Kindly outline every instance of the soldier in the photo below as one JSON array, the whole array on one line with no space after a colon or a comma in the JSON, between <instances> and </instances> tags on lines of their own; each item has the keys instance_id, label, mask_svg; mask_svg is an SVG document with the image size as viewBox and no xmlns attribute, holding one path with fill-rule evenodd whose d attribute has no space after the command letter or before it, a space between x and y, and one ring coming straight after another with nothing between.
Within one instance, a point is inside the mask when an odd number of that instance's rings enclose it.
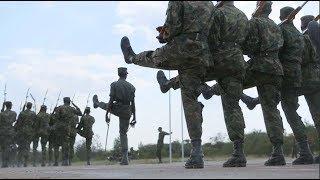
<instances>
[{"instance_id":1,"label":"soldier","mask_svg":"<svg viewBox=\"0 0 320 180\"><path fill-rule=\"evenodd\" d=\"M54 166L58 166L58 162L59 152L54 153L54 147L59 146L55 144L57 143L57 142L55 130L56 116L55 112L57 107L55 107L53 111L50 115L49 126L49 138L48 136L49 144L49 154L48 152L49 158L49 166L51 166L53 154L55 156L54 160L55 158ZM59 148L58 149L59 151Z\"/></svg>"},{"instance_id":2,"label":"soldier","mask_svg":"<svg viewBox=\"0 0 320 180\"><path fill-rule=\"evenodd\" d=\"M55 152L55 164L56 164L59 150L59 146L62 146L62 157L63 161L62 162L62 166L68 166L69 164L69 155L70 149L69 151L70 135L71 124L72 118L76 115L81 116L82 114L80 109L72 102L73 106L75 106L75 108L70 106L70 101L71 101L69 97L63 97L64 105L57 107L56 112L55 133L57 143L55 143L54 154Z\"/></svg>"},{"instance_id":3,"label":"soldier","mask_svg":"<svg viewBox=\"0 0 320 180\"><path fill-rule=\"evenodd\" d=\"M31 111L32 106L32 102L28 102L25 106L24 104L23 111L19 114L16 125L15 126L17 134L16 141L17 139L18 149L18 166L19 168L22 161L22 157L23 159L23 163L24 167L27 167L29 157L30 145L33 139L34 135L34 129L33 129L36 116L35 112ZM25 110L24 111L26 105L27 109Z\"/></svg>"},{"instance_id":4,"label":"soldier","mask_svg":"<svg viewBox=\"0 0 320 180\"><path fill-rule=\"evenodd\" d=\"M127 68L121 67L118 70L119 80L112 83L110 90L110 99L108 103L100 102L99 103L97 95L93 95L93 104L94 108L99 107L107 111L106 116L106 121L108 124L111 120L107 117L109 112L119 117L119 128L121 148L122 154L121 165L128 165L128 144L127 133L129 125L134 126L136 122L135 99L134 101L135 95L135 87L130 83L126 81L127 76L128 72L127 73ZM132 114L133 116L133 120L129 123Z\"/></svg>"},{"instance_id":5,"label":"soldier","mask_svg":"<svg viewBox=\"0 0 320 180\"><path fill-rule=\"evenodd\" d=\"M162 127L159 127L158 130L159 132L157 146L157 150L156 154L159 160L159 163L162 163L161 155L161 151L163 147L164 142L162 141L164 141L164 137L165 135L169 135L173 133L171 132L170 134L164 131L162 131Z\"/></svg>"},{"instance_id":6,"label":"soldier","mask_svg":"<svg viewBox=\"0 0 320 180\"><path fill-rule=\"evenodd\" d=\"M76 115L74 115L71 122L70 140L70 145L69 143L70 148L69 161L69 165L71 165L73 157L74 157L74 146L77 133L76 125L77 126L79 122L79 117Z\"/></svg>"},{"instance_id":7,"label":"soldier","mask_svg":"<svg viewBox=\"0 0 320 180\"><path fill-rule=\"evenodd\" d=\"M133 63L141 66L169 70L178 70L180 77L180 81L182 85L181 90L183 103L187 124L193 147L192 153L185 166L187 168L204 168L203 155L201 146L202 126L202 115L200 109L200 105L197 100L198 94L197 89L200 85L205 71L205 67L212 65L211 60L211 55L207 41L208 37L211 19L215 9L211 1L194 2L192 1L169 1L167 12L167 17L164 26L156 28L160 31L160 35L157 37L160 43L167 43L154 51L146 51L139 54L135 54L131 47L129 40L126 36L121 39L121 47L126 63L130 64Z\"/></svg>"},{"instance_id":8,"label":"soldier","mask_svg":"<svg viewBox=\"0 0 320 180\"><path fill-rule=\"evenodd\" d=\"M40 139L42 151L41 166L45 166L46 162L46 145L48 141L49 137L49 126L50 116L47 112L46 114L47 107L44 105L42 105L36 119L35 126L35 132L36 132L38 136L38 140ZM34 167L35 165L36 154L35 153L37 148L38 142L38 141L33 141L33 153L34 153L33 163Z\"/></svg>"},{"instance_id":9,"label":"soldier","mask_svg":"<svg viewBox=\"0 0 320 180\"><path fill-rule=\"evenodd\" d=\"M91 165L90 161L91 157L91 151L92 139L94 134L92 128L92 127L95 122L95 121L94 117L90 115L90 107L86 107L84 113L85 114L81 117L80 122L76 129L78 130L78 134L83 137L86 138L86 149L87 161L87 165Z\"/></svg>"},{"instance_id":10,"label":"soldier","mask_svg":"<svg viewBox=\"0 0 320 180\"><path fill-rule=\"evenodd\" d=\"M10 146L14 143L14 139L15 135L13 124L16 120L16 116L17 116L16 112L15 112L11 110L12 106L12 102L8 101L4 102L1 110L0 119L0 146L2 153L2 166L0 167L4 168L8 167L9 163L10 151ZM4 105L6 108L6 110L4 110Z\"/></svg>"},{"instance_id":11,"label":"soldier","mask_svg":"<svg viewBox=\"0 0 320 180\"><path fill-rule=\"evenodd\" d=\"M194 61L197 62L201 59L205 59L209 56L209 65L204 64L197 66L189 67L187 71L177 68L180 76L175 80L177 87L181 87L182 96L189 135L191 139L192 147L190 157L185 166L187 168L203 168L203 157L201 145L202 124L201 103L197 103L197 98L200 94L201 85L206 81L216 80L222 84L225 92L222 98L225 120L229 136L234 143L234 152L231 157L222 165L225 167L241 167L246 166L246 160L243 151L244 130L245 126L242 112L239 103L240 96L242 92L242 82L244 77L246 64L244 60L240 46L243 42L245 38L248 19L245 14L235 7L232 1L225 1L221 8L216 9L210 5L206 4L204 9L195 11L203 14L196 14L191 7L189 11L184 11L184 16L191 12L192 16L197 17L197 21L189 21L187 17L180 21L181 16L176 15L175 9L169 7L168 12L173 11L167 24L179 27L172 23L178 21L182 27L189 27L178 31L181 34L188 33L188 28L191 27L197 30L197 25L205 23L204 27L209 26L210 28L209 35L199 41L203 44L202 55L196 53L201 50L193 49L189 50L186 48L182 49L181 53L186 50L193 55L197 55L193 59L184 55L176 57L186 59L191 59L186 64L183 60L180 67L187 65ZM169 61L176 64L177 58L169 58L165 56L171 57L172 53L176 53L179 48L175 47L172 52L160 51L156 50L152 56L150 52L149 59L152 60L150 57L155 57L154 63L157 65L157 61ZM189 46L187 41L175 41L180 39L178 35L173 43L179 46ZM133 58L133 63L143 66L145 65L137 60L141 54ZM206 50L206 45L210 46L210 50L214 56L214 67L210 53ZM162 81L164 76L163 72L159 71L158 76L158 81ZM213 13L211 20L208 20L210 12L211 9ZM197 8L203 8L202 6L206 2L202 2ZM205 72L207 73L195 76L200 72ZM159 65L155 67L165 69ZM157 52L164 53L158 56ZM132 51L130 57L134 57ZM188 6L187 2L182 4ZM209 11L206 11L208 7L210 7ZM161 47L166 50L166 46ZM206 35L205 31L201 34ZM183 26L183 24L188 24L187 26ZM179 30L179 28L175 29L172 30ZM195 41L192 43L199 43Z\"/></svg>"},{"instance_id":12,"label":"soldier","mask_svg":"<svg viewBox=\"0 0 320 180\"><path fill-rule=\"evenodd\" d=\"M301 94L303 94L306 100L316 128L318 135L318 142L320 145L320 34L320 27L318 23L312 19L315 17L311 15L308 15L301 17L301 30L305 32L304 38L305 42L304 54L303 58L302 67L302 75L303 81ZM319 155L314 158L315 163L319 163L320 157Z\"/></svg>"}]
</instances>

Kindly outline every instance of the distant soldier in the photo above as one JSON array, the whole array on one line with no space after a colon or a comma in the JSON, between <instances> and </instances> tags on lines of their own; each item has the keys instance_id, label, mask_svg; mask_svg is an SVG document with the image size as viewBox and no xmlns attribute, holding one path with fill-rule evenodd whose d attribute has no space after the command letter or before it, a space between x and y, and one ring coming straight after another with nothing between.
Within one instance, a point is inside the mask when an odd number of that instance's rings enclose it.
<instances>
[{"instance_id":1,"label":"distant soldier","mask_svg":"<svg viewBox=\"0 0 320 180\"><path fill-rule=\"evenodd\" d=\"M62 157L63 161L62 162L62 166L68 166L69 164L69 158L70 146L69 148L70 138L71 132L70 132L72 121L71 123L72 119L75 115L81 116L82 114L80 109L73 103L72 103L75 107L75 108L70 106L71 101L69 97L63 97L64 105L57 107L56 112L56 117L55 130L57 143L55 143L54 154L55 152L55 162L56 160L56 155L59 151L59 146L62 146Z\"/></svg>"},{"instance_id":2,"label":"distant soldier","mask_svg":"<svg viewBox=\"0 0 320 180\"><path fill-rule=\"evenodd\" d=\"M35 167L36 151L36 150L38 146L38 142L39 138L41 138L40 143L41 141L42 155L41 162L41 166L45 166L46 162L46 145L48 141L49 137L49 126L50 116L47 112L46 114L47 107L44 105L42 105L40 111L37 115L37 117L35 123L35 132L37 135L38 139L35 140L37 141L33 141L33 154L34 152L33 159L33 164Z\"/></svg>"},{"instance_id":3,"label":"distant soldier","mask_svg":"<svg viewBox=\"0 0 320 180\"><path fill-rule=\"evenodd\" d=\"M164 143L164 137L165 135L169 135L173 133L171 132L172 133L168 133L164 131L162 131L162 127L159 127L158 130L159 132L157 146L157 150L156 154L159 160L159 163L162 163L161 155L161 151L163 147Z\"/></svg>"},{"instance_id":4,"label":"distant soldier","mask_svg":"<svg viewBox=\"0 0 320 180\"><path fill-rule=\"evenodd\" d=\"M106 116L106 121L108 124L111 120L107 117L109 112L119 117L119 123L120 141L122 150L122 156L121 165L128 165L128 144L127 133L129 125L134 126L136 122L135 105L135 99L134 101L135 93L135 87L130 83L126 81L127 76L128 72L127 73L127 68L121 67L118 70L119 80L112 83L110 91L110 98L109 103L99 102L97 95L94 95L93 100L93 104L94 108L99 107L107 111ZM133 115L133 120L129 123L132 113Z\"/></svg>"},{"instance_id":5,"label":"distant soldier","mask_svg":"<svg viewBox=\"0 0 320 180\"><path fill-rule=\"evenodd\" d=\"M79 135L80 135L85 138L86 138L86 149L87 161L87 165L91 165L90 158L91 160L91 151L92 139L94 134L92 128L92 127L95 122L95 121L94 117L90 115L90 107L86 107L85 112L84 110L84 115L81 117L80 122L76 129L78 130Z\"/></svg>"},{"instance_id":6,"label":"distant soldier","mask_svg":"<svg viewBox=\"0 0 320 180\"><path fill-rule=\"evenodd\" d=\"M22 111L19 115L17 121L15 125L17 133L17 137L16 138L18 146L18 167L20 167L23 158L23 163L24 167L27 167L28 162L29 158L30 145L33 139L34 135L34 131L33 127L36 117L36 116L35 112L31 111L32 106L32 102L28 102L23 108L24 110L26 105L27 109Z\"/></svg>"},{"instance_id":7,"label":"distant soldier","mask_svg":"<svg viewBox=\"0 0 320 180\"><path fill-rule=\"evenodd\" d=\"M74 146L77 133L77 129L76 128L79 122L79 118L78 115L74 115L71 122L70 137L70 141L69 145L70 147L69 151L70 149L69 156L69 165L71 165L74 155Z\"/></svg>"},{"instance_id":8,"label":"distant soldier","mask_svg":"<svg viewBox=\"0 0 320 180\"><path fill-rule=\"evenodd\" d=\"M4 102L1 110L0 119L0 146L2 153L2 166L0 167L4 168L8 167L9 163L10 151L10 145L12 145L14 141L15 132L14 131L13 124L16 120L16 116L17 116L16 112L15 112L11 110L12 106L12 103L9 101L5 101L7 102ZM4 110L4 105L6 108L6 110Z\"/></svg>"}]
</instances>

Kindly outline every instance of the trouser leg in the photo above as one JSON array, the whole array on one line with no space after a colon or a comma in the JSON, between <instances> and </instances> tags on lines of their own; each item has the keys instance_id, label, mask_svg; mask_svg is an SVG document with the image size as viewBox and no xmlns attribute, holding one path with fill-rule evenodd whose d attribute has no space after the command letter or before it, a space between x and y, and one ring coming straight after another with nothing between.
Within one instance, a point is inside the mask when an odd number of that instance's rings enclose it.
<instances>
[{"instance_id":1,"label":"trouser leg","mask_svg":"<svg viewBox=\"0 0 320 180\"><path fill-rule=\"evenodd\" d=\"M127 133L129 125L130 118L125 118L119 117L120 122L119 123L120 142L121 143L122 159L121 164L126 165L128 164L128 144Z\"/></svg>"},{"instance_id":2,"label":"trouser leg","mask_svg":"<svg viewBox=\"0 0 320 180\"><path fill-rule=\"evenodd\" d=\"M92 137L87 137L86 140L86 151L87 161L87 165L88 165L92 164L90 163L91 159L91 149L92 141Z\"/></svg>"},{"instance_id":3,"label":"trouser leg","mask_svg":"<svg viewBox=\"0 0 320 180\"><path fill-rule=\"evenodd\" d=\"M37 154L37 150L39 141L39 137L35 137L32 142L33 142L33 157L32 155L33 164L34 168L36 166Z\"/></svg>"}]
</instances>

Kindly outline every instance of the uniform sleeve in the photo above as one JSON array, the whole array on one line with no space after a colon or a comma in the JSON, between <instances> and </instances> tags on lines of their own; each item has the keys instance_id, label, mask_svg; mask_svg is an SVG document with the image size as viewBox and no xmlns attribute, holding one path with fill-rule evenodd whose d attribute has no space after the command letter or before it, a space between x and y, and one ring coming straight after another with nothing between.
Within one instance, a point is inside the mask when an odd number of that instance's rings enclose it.
<instances>
[{"instance_id":1,"label":"uniform sleeve","mask_svg":"<svg viewBox=\"0 0 320 180\"><path fill-rule=\"evenodd\" d=\"M164 135L171 135L168 133L163 131Z\"/></svg>"},{"instance_id":2,"label":"uniform sleeve","mask_svg":"<svg viewBox=\"0 0 320 180\"><path fill-rule=\"evenodd\" d=\"M113 82L110 86L110 95L108 96L112 97L115 97L115 89L114 84Z\"/></svg>"},{"instance_id":3,"label":"uniform sleeve","mask_svg":"<svg viewBox=\"0 0 320 180\"><path fill-rule=\"evenodd\" d=\"M249 56L250 58L250 55L254 54L254 52L256 52L258 47L259 47L259 28L256 23L256 19L254 18L248 22L247 28L248 32L246 38L246 39L242 45L243 52L244 54Z\"/></svg>"},{"instance_id":4,"label":"uniform sleeve","mask_svg":"<svg viewBox=\"0 0 320 180\"><path fill-rule=\"evenodd\" d=\"M83 127L83 119L85 118L81 117L80 122L77 128L77 129L81 130Z\"/></svg>"},{"instance_id":5,"label":"uniform sleeve","mask_svg":"<svg viewBox=\"0 0 320 180\"><path fill-rule=\"evenodd\" d=\"M82 116L82 113L80 109L78 109L72 108L75 115Z\"/></svg>"},{"instance_id":6,"label":"uniform sleeve","mask_svg":"<svg viewBox=\"0 0 320 180\"><path fill-rule=\"evenodd\" d=\"M167 32L168 32L168 35L163 38L167 41L168 41L172 40L175 36L179 35L182 31L183 23L183 2L179 1L169 1L168 6L168 8L166 14L167 15L166 20L164 26L165 27Z\"/></svg>"}]
</instances>

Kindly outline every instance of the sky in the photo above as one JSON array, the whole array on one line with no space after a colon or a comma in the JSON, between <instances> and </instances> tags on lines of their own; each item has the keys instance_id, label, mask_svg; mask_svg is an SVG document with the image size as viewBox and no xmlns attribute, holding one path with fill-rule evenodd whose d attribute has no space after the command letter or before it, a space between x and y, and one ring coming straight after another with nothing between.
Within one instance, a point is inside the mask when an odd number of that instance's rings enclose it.
<instances>
[{"instance_id":1,"label":"sky","mask_svg":"<svg viewBox=\"0 0 320 180\"><path fill-rule=\"evenodd\" d=\"M129 72L127 80L136 87L136 104L137 124L128 131L129 147L136 149L140 143L145 144L156 143L158 136L158 127L162 126L164 131L170 132L169 115L169 94L162 94L156 79L157 69L147 68L125 63L120 47L120 39L124 36L128 36L135 53L147 50L153 50L161 46L156 38L157 34L156 27L164 24L168 1L109 1L101 2L77 1L64 2L40 1L38 2L0 2L0 93L0 100L3 99L3 89L7 83L7 100L13 101L13 110L20 112L21 104L25 101L27 89L30 88L31 95L35 96L37 111L43 102L45 93L48 88L48 94L45 102L49 110L55 106L59 91L63 91L58 105L62 105L62 97L75 95L74 101L83 111L89 98L88 104L91 108L91 115L95 117L96 122L93 126L93 130L102 146L105 145L107 126L105 122L105 111L101 109L93 109L92 104L92 96L96 93L101 101L109 101L110 84L118 79L117 67L127 67ZM220 97L216 96L207 101L201 96L197 99L205 105L203 112L203 142L210 142L210 138L220 133L228 140ZM181 114L181 101L180 90L171 90L171 140L189 139L184 118ZM244 115L246 126L245 133L255 130L266 131L260 105L252 111L248 110L244 104L240 102ZM309 14L315 15L319 14L319 1L309 1L294 20L294 24L300 31L300 17ZM279 18L280 8L287 6L298 7L304 1L274 1L273 10L270 16L276 23L280 22ZM119 124L117 116L112 116L110 126L107 149L111 149L115 138L119 136ZM255 9L256 1L238 1L234 4L250 18ZM300 106L298 112L304 121L314 124L304 97L299 97ZM279 104L284 126L286 133L293 133ZM252 96L257 96L256 87L243 91ZM177 75L177 71L171 71L171 77ZM165 137L165 143L169 143L170 137ZM77 142L84 139L77 135ZM211 81L208 85L213 85L216 81ZM29 95L28 101L32 101Z\"/></svg>"}]
</instances>

